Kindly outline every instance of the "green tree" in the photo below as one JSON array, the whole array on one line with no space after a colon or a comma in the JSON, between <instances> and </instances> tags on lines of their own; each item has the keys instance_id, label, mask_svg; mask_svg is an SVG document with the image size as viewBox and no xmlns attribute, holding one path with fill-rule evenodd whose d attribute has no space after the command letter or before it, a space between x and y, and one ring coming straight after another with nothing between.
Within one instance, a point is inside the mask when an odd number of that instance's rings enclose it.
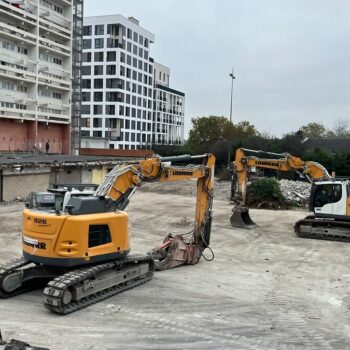
<instances>
[{"instance_id":1,"label":"green tree","mask_svg":"<svg viewBox=\"0 0 350 350\"><path fill-rule=\"evenodd\" d=\"M234 133L234 126L226 117L222 116L207 116L209 117L192 118L192 128L190 131L188 140L187 144L192 153L197 153L208 152L211 146L215 144L218 141L223 140L227 140L230 135Z\"/></svg>"},{"instance_id":2,"label":"green tree","mask_svg":"<svg viewBox=\"0 0 350 350\"><path fill-rule=\"evenodd\" d=\"M327 137L328 132L326 128L321 124L320 123L312 122L299 128L299 130L303 135L304 137L313 138L323 138Z\"/></svg>"},{"instance_id":3,"label":"green tree","mask_svg":"<svg viewBox=\"0 0 350 350\"><path fill-rule=\"evenodd\" d=\"M237 144L242 140L259 134L254 125L251 124L247 121L242 121L237 124L233 124L225 116L209 116L207 117L203 117L192 119L193 126L189 133L189 137L187 144L192 153L208 152L217 142L225 140L229 144Z\"/></svg>"}]
</instances>

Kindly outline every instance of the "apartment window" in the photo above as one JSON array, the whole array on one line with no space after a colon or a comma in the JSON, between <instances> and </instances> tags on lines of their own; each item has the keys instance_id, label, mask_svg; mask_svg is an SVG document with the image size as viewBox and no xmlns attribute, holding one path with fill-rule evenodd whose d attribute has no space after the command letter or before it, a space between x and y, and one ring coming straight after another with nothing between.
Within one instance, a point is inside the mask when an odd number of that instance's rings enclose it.
<instances>
[{"instance_id":1,"label":"apartment window","mask_svg":"<svg viewBox=\"0 0 350 350\"><path fill-rule=\"evenodd\" d=\"M133 54L137 55L138 51L138 49L136 45L133 45Z\"/></svg>"},{"instance_id":2,"label":"apartment window","mask_svg":"<svg viewBox=\"0 0 350 350\"><path fill-rule=\"evenodd\" d=\"M149 65L149 73L152 74L153 72L153 66L151 65ZM168 76L169 78L169 75Z\"/></svg>"},{"instance_id":3,"label":"apartment window","mask_svg":"<svg viewBox=\"0 0 350 350\"><path fill-rule=\"evenodd\" d=\"M90 92L82 92L82 100L83 102L90 101L91 97L91 96Z\"/></svg>"},{"instance_id":4,"label":"apartment window","mask_svg":"<svg viewBox=\"0 0 350 350\"><path fill-rule=\"evenodd\" d=\"M124 115L124 106L119 106L119 115L122 116Z\"/></svg>"},{"instance_id":5,"label":"apartment window","mask_svg":"<svg viewBox=\"0 0 350 350\"><path fill-rule=\"evenodd\" d=\"M127 58L126 63L129 65L131 65L131 60L132 60L130 55L127 55Z\"/></svg>"},{"instance_id":6,"label":"apartment window","mask_svg":"<svg viewBox=\"0 0 350 350\"><path fill-rule=\"evenodd\" d=\"M116 92L107 92L106 95L106 101L113 102L117 102L118 98L118 93Z\"/></svg>"},{"instance_id":7,"label":"apartment window","mask_svg":"<svg viewBox=\"0 0 350 350\"><path fill-rule=\"evenodd\" d=\"M82 105L81 108L81 114L90 114L90 105Z\"/></svg>"},{"instance_id":8,"label":"apartment window","mask_svg":"<svg viewBox=\"0 0 350 350\"><path fill-rule=\"evenodd\" d=\"M107 38L107 48L117 48L119 45L118 40L116 39Z\"/></svg>"},{"instance_id":9,"label":"apartment window","mask_svg":"<svg viewBox=\"0 0 350 350\"><path fill-rule=\"evenodd\" d=\"M103 79L95 79L94 82L94 88L97 89L102 89L103 87Z\"/></svg>"},{"instance_id":10,"label":"apartment window","mask_svg":"<svg viewBox=\"0 0 350 350\"><path fill-rule=\"evenodd\" d=\"M127 44L127 51L130 52L132 51L132 45L129 41Z\"/></svg>"},{"instance_id":11,"label":"apartment window","mask_svg":"<svg viewBox=\"0 0 350 350\"><path fill-rule=\"evenodd\" d=\"M102 131L93 131L93 137L102 137Z\"/></svg>"},{"instance_id":12,"label":"apartment window","mask_svg":"<svg viewBox=\"0 0 350 350\"><path fill-rule=\"evenodd\" d=\"M128 68L126 70L126 76L127 78L131 78L131 70L132 69Z\"/></svg>"},{"instance_id":13,"label":"apartment window","mask_svg":"<svg viewBox=\"0 0 350 350\"><path fill-rule=\"evenodd\" d=\"M136 42L138 42L138 33L134 32L133 35L133 40Z\"/></svg>"},{"instance_id":14,"label":"apartment window","mask_svg":"<svg viewBox=\"0 0 350 350\"><path fill-rule=\"evenodd\" d=\"M148 55L148 51L145 50L144 53L144 59L148 60L149 56Z\"/></svg>"},{"instance_id":15,"label":"apartment window","mask_svg":"<svg viewBox=\"0 0 350 350\"><path fill-rule=\"evenodd\" d=\"M89 79L82 79L82 89L90 89L91 87L91 80Z\"/></svg>"},{"instance_id":16,"label":"apartment window","mask_svg":"<svg viewBox=\"0 0 350 350\"><path fill-rule=\"evenodd\" d=\"M108 51L110 52L107 52L107 61L116 61L116 52L112 51Z\"/></svg>"},{"instance_id":17,"label":"apartment window","mask_svg":"<svg viewBox=\"0 0 350 350\"><path fill-rule=\"evenodd\" d=\"M125 53L121 52L120 55L120 61L124 63L125 63Z\"/></svg>"},{"instance_id":18,"label":"apartment window","mask_svg":"<svg viewBox=\"0 0 350 350\"><path fill-rule=\"evenodd\" d=\"M133 58L133 67L137 68L137 59L135 58Z\"/></svg>"},{"instance_id":19,"label":"apartment window","mask_svg":"<svg viewBox=\"0 0 350 350\"><path fill-rule=\"evenodd\" d=\"M102 127L102 119L100 118L93 118L93 126L94 128L98 128Z\"/></svg>"},{"instance_id":20,"label":"apartment window","mask_svg":"<svg viewBox=\"0 0 350 350\"><path fill-rule=\"evenodd\" d=\"M82 66L82 75L91 75L91 66Z\"/></svg>"},{"instance_id":21,"label":"apartment window","mask_svg":"<svg viewBox=\"0 0 350 350\"><path fill-rule=\"evenodd\" d=\"M131 135L131 142L135 142L135 133L130 133Z\"/></svg>"},{"instance_id":22,"label":"apartment window","mask_svg":"<svg viewBox=\"0 0 350 350\"><path fill-rule=\"evenodd\" d=\"M101 115L102 113L102 105L94 105L93 108L93 114L96 115Z\"/></svg>"},{"instance_id":23,"label":"apartment window","mask_svg":"<svg viewBox=\"0 0 350 350\"><path fill-rule=\"evenodd\" d=\"M96 25L95 28L95 35L103 35L104 33L104 25Z\"/></svg>"},{"instance_id":24,"label":"apartment window","mask_svg":"<svg viewBox=\"0 0 350 350\"><path fill-rule=\"evenodd\" d=\"M95 52L94 55L94 61L97 62L103 62L103 57L104 59L103 54L103 52Z\"/></svg>"},{"instance_id":25,"label":"apartment window","mask_svg":"<svg viewBox=\"0 0 350 350\"><path fill-rule=\"evenodd\" d=\"M120 74L121 76L125 76L125 67L124 66L120 66Z\"/></svg>"},{"instance_id":26,"label":"apartment window","mask_svg":"<svg viewBox=\"0 0 350 350\"><path fill-rule=\"evenodd\" d=\"M115 75L116 73L116 65L107 65L106 68L106 75Z\"/></svg>"},{"instance_id":27,"label":"apartment window","mask_svg":"<svg viewBox=\"0 0 350 350\"><path fill-rule=\"evenodd\" d=\"M142 94L142 86L140 85L138 85L138 94ZM142 75L140 72L141 76L142 76Z\"/></svg>"},{"instance_id":28,"label":"apartment window","mask_svg":"<svg viewBox=\"0 0 350 350\"><path fill-rule=\"evenodd\" d=\"M103 75L103 66L101 65L95 65L94 68L94 75Z\"/></svg>"},{"instance_id":29,"label":"apartment window","mask_svg":"<svg viewBox=\"0 0 350 350\"><path fill-rule=\"evenodd\" d=\"M83 42L83 49L91 49L91 43L92 43L91 39L84 39Z\"/></svg>"},{"instance_id":30,"label":"apartment window","mask_svg":"<svg viewBox=\"0 0 350 350\"><path fill-rule=\"evenodd\" d=\"M139 44L142 45L143 43L144 38L143 37L142 35L139 35Z\"/></svg>"},{"instance_id":31,"label":"apartment window","mask_svg":"<svg viewBox=\"0 0 350 350\"><path fill-rule=\"evenodd\" d=\"M138 69L142 70L143 66L143 63L140 59L138 62Z\"/></svg>"},{"instance_id":32,"label":"apartment window","mask_svg":"<svg viewBox=\"0 0 350 350\"><path fill-rule=\"evenodd\" d=\"M103 100L103 92L94 92L94 101L97 102L102 102Z\"/></svg>"},{"instance_id":33,"label":"apartment window","mask_svg":"<svg viewBox=\"0 0 350 350\"><path fill-rule=\"evenodd\" d=\"M83 36L91 36L92 34L92 26L90 25L88 26L84 26L83 29Z\"/></svg>"},{"instance_id":34,"label":"apartment window","mask_svg":"<svg viewBox=\"0 0 350 350\"><path fill-rule=\"evenodd\" d=\"M85 62L91 62L91 52L84 52L82 55L82 61Z\"/></svg>"},{"instance_id":35,"label":"apartment window","mask_svg":"<svg viewBox=\"0 0 350 350\"><path fill-rule=\"evenodd\" d=\"M142 73L138 73L138 81L141 82L142 82ZM139 93L141 93L140 91Z\"/></svg>"},{"instance_id":36,"label":"apartment window","mask_svg":"<svg viewBox=\"0 0 350 350\"><path fill-rule=\"evenodd\" d=\"M132 30L128 28L127 31L127 37L128 39L132 39Z\"/></svg>"},{"instance_id":37,"label":"apartment window","mask_svg":"<svg viewBox=\"0 0 350 350\"><path fill-rule=\"evenodd\" d=\"M132 79L135 80L137 79L137 72L133 70L132 73Z\"/></svg>"},{"instance_id":38,"label":"apartment window","mask_svg":"<svg viewBox=\"0 0 350 350\"><path fill-rule=\"evenodd\" d=\"M90 126L90 118L82 118L81 121L82 122L81 127L84 127L89 128Z\"/></svg>"},{"instance_id":39,"label":"apartment window","mask_svg":"<svg viewBox=\"0 0 350 350\"><path fill-rule=\"evenodd\" d=\"M138 53L138 54L142 59L143 55L143 49L141 48L139 48Z\"/></svg>"},{"instance_id":40,"label":"apartment window","mask_svg":"<svg viewBox=\"0 0 350 350\"><path fill-rule=\"evenodd\" d=\"M95 48L103 48L104 46L103 47L104 39L102 38L97 38L99 39L95 39Z\"/></svg>"},{"instance_id":41,"label":"apartment window","mask_svg":"<svg viewBox=\"0 0 350 350\"><path fill-rule=\"evenodd\" d=\"M147 49L149 45L149 40L146 38L145 37L144 45Z\"/></svg>"},{"instance_id":42,"label":"apartment window","mask_svg":"<svg viewBox=\"0 0 350 350\"><path fill-rule=\"evenodd\" d=\"M106 88L118 88L118 79L114 78L115 79L106 79Z\"/></svg>"},{"instance_id":43,"label":"apartment window","mask_svg":"<svg viewBox=\"0 0 350 350\"><path fill-rule=\"evenodd\" d=\"M109 115L115 115L115 105L106 105L106 114Z\"/></svg>"}]
</instances>

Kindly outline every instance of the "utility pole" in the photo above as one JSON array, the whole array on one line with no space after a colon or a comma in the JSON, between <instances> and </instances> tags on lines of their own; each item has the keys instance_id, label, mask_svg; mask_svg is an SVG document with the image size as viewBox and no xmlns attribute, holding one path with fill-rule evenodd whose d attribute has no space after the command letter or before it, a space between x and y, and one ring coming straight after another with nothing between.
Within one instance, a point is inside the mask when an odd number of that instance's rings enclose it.
<instances>
[{"instance_id":1,"label":"utility pole","mask_svg":"<svg viewBox=\"0 0 350 350\"><path fill-rule=\"evenodd\" d=\"M233 67L232 69L232 73L229 74L229 76L230 76L232 80L231 81L231 97L230 112L230 123L232 123L232 112L233 96L233 81L235 78L235 77L233 73Z\"/></svg>"}]
</instances>

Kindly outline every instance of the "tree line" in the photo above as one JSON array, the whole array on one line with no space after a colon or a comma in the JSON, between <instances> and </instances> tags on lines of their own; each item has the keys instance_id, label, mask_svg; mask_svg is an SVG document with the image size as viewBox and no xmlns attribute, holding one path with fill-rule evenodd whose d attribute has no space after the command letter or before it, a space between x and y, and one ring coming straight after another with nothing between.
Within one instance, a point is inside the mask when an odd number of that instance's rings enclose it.
<instances>
[{"instance_id":1,"label":"tree line","mask_svg":"<svg viewBox=\"0 0 350 350\"><path fill-rule=\"evenodd\" d=\"M332 129L328 129L320 123L309 123L300 127L297 131L288 133L278 138L260 132L248 121L242 121L235 124L230 122L225 116L215 116L211 115L194 119L192 119L192 127L185 145L181 147L158 150L154 150L165 155L186 153L197 154L211 152L215 154L218 164L226 165L230 161L234 160L235 152L237 148L242 147L278 153L282 153L287 152L295 156L299 156L304 160L311 160L319 162L327 168L329 172L335 171L338 176L350 176L350 150L346 151L333 152L323 148L315 148L311 150L307 148L308 140L313 139L336 139L345 138L350 139L350 124L348 120L337 120Z\"/></svg>"}]
</instances>

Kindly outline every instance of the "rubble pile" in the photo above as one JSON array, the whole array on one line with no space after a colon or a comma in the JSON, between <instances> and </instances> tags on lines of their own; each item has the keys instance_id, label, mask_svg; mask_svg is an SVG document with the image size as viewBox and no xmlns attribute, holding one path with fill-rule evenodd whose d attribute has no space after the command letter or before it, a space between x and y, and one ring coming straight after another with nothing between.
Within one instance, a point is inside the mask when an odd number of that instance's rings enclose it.
<instances>
[{"instance_id":1,"label":"rubble pile","mask_svg":"<svg viewBox=\"0 0 350 350\"><path fill-rule=\"evenodd\" d=\"M308 202L311 190L311 184L307 182L282 179L283 180L279 180L281 190L284 197L288 200L295 201L301 204L307 204Z\"/></svg>"}]
</instances>

